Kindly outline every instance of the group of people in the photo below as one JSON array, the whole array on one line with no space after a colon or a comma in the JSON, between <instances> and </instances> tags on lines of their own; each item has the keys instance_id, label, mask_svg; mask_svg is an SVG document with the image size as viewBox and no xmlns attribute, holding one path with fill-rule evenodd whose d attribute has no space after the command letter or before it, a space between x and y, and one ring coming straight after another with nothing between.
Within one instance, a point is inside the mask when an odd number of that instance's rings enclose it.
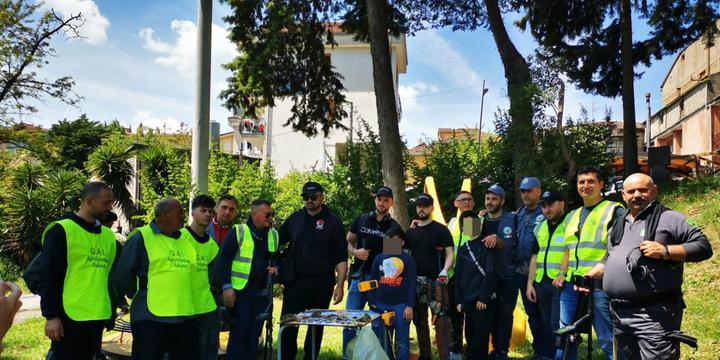
<instances>
[{"instance_id":1,"label":"group of people","mask_svg":"<svg viewBox=\"0 0 720 360\"><path fill-rule=\"evenodd\" d=\"M679 331L684 305L681 291L683 262L707 260L713 253L705 235L683 215L666 208L656 200L657 190L650 177L639 173L626 178L622 194L628 208L602 197L603 182L599 169L590 167L579 170L576 188L584 204L566 214L566 203L560 191L543 190L537 177L525 177L518 187L524 205L514 213L505 210L505 190L496 183L484 192L484 208L477 212L471 192L459 191L453 201L461 216L451 219L447 226L431 219L436 201L427 193L415 198L416 219L405 232L390 214L394 198L391 188L383 186L373 194L375 209L356 218L346 233L342 222L325 204L325 191L319 183L307 182L302 189L303 206L276 229L272 204L263 198L252 202L250 217L237 225L234 221L240 204L232 195L224 195L217 200L202 194L191 200L191 218L188 226L181 202L169 197L156 203L152 222L131 232L123 247L103 223L113 206L112 190L102 182L89 182L82 191L80 209L49 225L43 235L41 306L54 359L93 359L100 350L103 329L111 325L117 307L130 298L133 359L217 359L221 319L229 325L227 359L255 359L263 321L257 317L269 308L268 289L276 279L284 284L282 314L294 314L309 309L324 309L343 300L347 283L346 309L393 312L394 354L398 360L409 358L409 324L416 325L421 360L432 358L427 301L421 300L420 284L430 280L445 284L449 297L446 305L450 323L449 358L507 359L518 295L528 316L535 359L576 358L577 342L559 346L553 331L577 320L579 303L591 292L595 332L606 358L613 359L613 338L619 359L679 359L679 341L668 335ZM282 335L282 358L296 358L298 328L288 328ZM305 337L305 360L317 355L322 343L322 326ZM404 251L389 254L383 250L388 241L401 242ZM357 332L352 329L343 330L343 355ZM361 292L360 283L377 280L377 289ZM385 327L375 322L374 327L379 336ZM493 350L487 353L490 336Z\"/></svg>"}]
</instances>

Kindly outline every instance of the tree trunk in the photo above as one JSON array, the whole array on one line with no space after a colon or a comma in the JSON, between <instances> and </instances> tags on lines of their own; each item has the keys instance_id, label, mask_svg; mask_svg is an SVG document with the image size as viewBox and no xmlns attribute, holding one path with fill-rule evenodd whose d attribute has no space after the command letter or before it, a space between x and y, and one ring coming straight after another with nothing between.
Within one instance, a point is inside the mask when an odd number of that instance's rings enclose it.
<instances>
[{"instance_id":1,"label":"tree trunk","mask_svg":"<svg viewBox=\"0 0 720 360\"><path fill-rule=\"evenodd\" d=\"M532 116L533 112L532 105L532 81L529 67L525 59L514 45L505 28L501 12L497 0L485 0L488 23L500 55L503 65L508 87L508 95L510 99L510 114L512 121L510 134L514 152L513 164L516 188L523 176L533 175L529 158L532 151ZM519 195L516 199L516 205L521 204Z\"/></svg>"},{"instance_id":2,"label":"tree trunk","mask_svg":"<svg viewBox=\"0 0 720 360\"><path fill-rule=\"evenodd\" d=\"M635 107L634 100L634 74L632 41L632 17L630 0L620 0L620 7L621 49L622 73L622 84L623 120L624 127L623 136L623 158L624 168L623 172L624 178L639 171L638 156L636 133Z\"/></svg>"},{"instance_id":3,"label":"tree trunk","mask_svg":"<svg viewBox=\"0 0 720 360\"><path fill-rule=\"evenodd\" d=\"M397 107L391 62L390 50L386 22L388 6L386 0L366 0L367 12L373 69L373 77L376 102L382 161L382 171L384 182L394 191L394 201L393 210L395 218L403 228L409 227L409 220L407 208L407 196L405 190L405 178L403 158L403 147L399 132Z\"/></svg>"},{"instance_id":4,"label":"tree trunk","mask_svg":"<svg viewBox=\"0 0 720 360\"><path fill-rule=\"evenodd\" d=\"M557 120L556 126L559 137L559 146L563 157L568 165L568 169L566 173L566 179L569 184L573 184L573 180L576 170L576 165L574 159L570 153L563 130L564 128L563 124L565 93L565 85L564 81L560 80L560 86L558 103Z\"/></svg>"}]
</instances>

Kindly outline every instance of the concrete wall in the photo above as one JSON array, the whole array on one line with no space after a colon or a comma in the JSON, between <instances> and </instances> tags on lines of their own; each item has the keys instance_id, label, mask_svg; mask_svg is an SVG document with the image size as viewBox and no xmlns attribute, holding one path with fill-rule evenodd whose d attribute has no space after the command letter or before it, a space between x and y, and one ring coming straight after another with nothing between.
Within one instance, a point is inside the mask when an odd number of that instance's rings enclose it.
<instances>
[{"instance_id":1,"label":"concrete wall","mask_svg":"<svg viewBox=\"0 0 720 360\"><path fill-rule=\"evenodd\" d=\"M666 106L710 74L720 72L720 47L716 41L713 47L707 49L704 41L700 39L689 46L681 53L677 57L662 86L662 100L663 106Z\"/></svg>"}]
</instances>

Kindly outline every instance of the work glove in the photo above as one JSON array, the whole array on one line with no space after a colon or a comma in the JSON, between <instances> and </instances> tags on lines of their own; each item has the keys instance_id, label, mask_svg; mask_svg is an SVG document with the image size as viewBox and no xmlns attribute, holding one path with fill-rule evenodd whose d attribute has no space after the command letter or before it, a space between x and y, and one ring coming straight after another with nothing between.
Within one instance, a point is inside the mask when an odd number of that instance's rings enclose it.
<instances>
[{"instance_id":1,"label":"work glove","mask_svg":"<svg viewBox=\"0 0 720 360\"><path fill-rule=\"evenodd\" d=\"M448 274L446 270L444 268L439 274L438 278L437 280L442 283L447 283L448 279Z\"/></svg>"}]
</instances>

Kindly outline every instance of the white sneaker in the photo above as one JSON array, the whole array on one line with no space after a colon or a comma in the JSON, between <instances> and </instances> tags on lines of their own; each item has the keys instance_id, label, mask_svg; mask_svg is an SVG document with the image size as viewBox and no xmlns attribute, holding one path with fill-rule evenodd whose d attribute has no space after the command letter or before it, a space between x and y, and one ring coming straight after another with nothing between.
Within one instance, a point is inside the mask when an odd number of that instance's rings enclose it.
<instances>
[{"instance_id":1,"label":"white sneaker","mask_svg":"<svg viewBox=\"0 0 720 360\"><path fill-rule=\"evenodd\" d=\"M449 360L462 360L462 358L461 354L452 352L450 352L449 355Z\"/></svg>"}]
</instances>

